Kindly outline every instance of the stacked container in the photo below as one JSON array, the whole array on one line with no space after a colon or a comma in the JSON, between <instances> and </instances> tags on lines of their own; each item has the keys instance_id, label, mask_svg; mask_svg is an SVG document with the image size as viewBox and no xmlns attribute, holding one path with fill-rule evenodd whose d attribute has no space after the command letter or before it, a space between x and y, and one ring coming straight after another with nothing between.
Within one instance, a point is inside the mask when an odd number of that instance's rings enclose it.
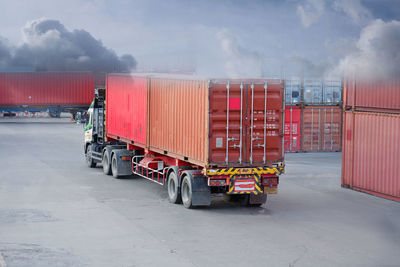
<instances>
[{"instance_id":1,"label":"stacked container","mask_svg":"<svg viewBox=\"0 0 400 267\"><path fill-rule=\"evenodd\" d=\"M301 79L290 79L286 81L286 102L285 125L285 152L334 152L342 150L341 149L342 108L341 110L342 83L340 80Z\"/></svg>"},{"instance_id":2,"label":"stacked container","mask_svg":"<svg viewBox=\"0 0 400 267\"><path fill-rule=\"evenodd\" d=\"M361 81L353 78L346 80L344 88L343 150L342 167L342 186L365 192L390 199L400 201L400 85L400 81L387 81L383 82L371 81Z\"/></svg>"}]
</instances>

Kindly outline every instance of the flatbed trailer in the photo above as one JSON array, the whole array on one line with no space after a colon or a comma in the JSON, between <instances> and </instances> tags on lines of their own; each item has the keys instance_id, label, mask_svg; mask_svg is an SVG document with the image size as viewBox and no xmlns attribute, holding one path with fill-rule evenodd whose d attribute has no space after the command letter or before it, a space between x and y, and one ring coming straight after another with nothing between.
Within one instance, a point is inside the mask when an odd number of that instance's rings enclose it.
<instances>
[{"instance_id":1,"label":"flatbed trailer","mask_svg":"<svg viewBox=\"0 0 400 267\"><path fill-rule=\"evenodd\" d=\"M106 88L96 90L96 96L89 110L90 118L85 129L85 152L87 164L92 167L101 162L105 174L112 175L117 178L134 174L162 185L166 185L170 202L183 204L187 208L211 205L211 194L222 193L232 200L236 199L247 205L258 206L266 202L266 195L277 193L279 177L284 171L283 125L284 121L284 81L275 79L240 80L218 79L209 80L111 74L107 76Z\"/></svg>"}]
</instances>

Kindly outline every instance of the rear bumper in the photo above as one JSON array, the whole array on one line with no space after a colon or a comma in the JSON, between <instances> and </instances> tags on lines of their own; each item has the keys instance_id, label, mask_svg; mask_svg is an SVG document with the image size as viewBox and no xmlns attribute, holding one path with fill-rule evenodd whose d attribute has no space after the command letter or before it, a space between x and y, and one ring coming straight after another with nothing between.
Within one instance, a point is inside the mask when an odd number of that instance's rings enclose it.
<instances>
[{"instance_id":1,"label":"rear bumper","mask_svg":"<svg viewBox=\"0 0 400 267\"><path fill-rule=\"evenodd\" d=\"M226 185L226 193L231 194L250 194L254 195L267 194L276 194L279 181L279 175L284 172L284 166L279 167L270 167L248 168L240 168L218 169L210 169L205 172L209 180L209 186L212 180L227 181L223 184Z\"/></svg>"}]
</instances>

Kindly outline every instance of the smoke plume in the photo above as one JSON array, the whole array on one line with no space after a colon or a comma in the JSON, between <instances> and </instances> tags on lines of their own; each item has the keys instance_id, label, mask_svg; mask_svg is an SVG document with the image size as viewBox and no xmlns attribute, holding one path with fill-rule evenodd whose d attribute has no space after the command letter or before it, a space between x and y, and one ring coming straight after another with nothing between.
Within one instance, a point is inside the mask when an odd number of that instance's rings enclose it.
<instances>
[{"instance_id":1,"label":"smoke plume","mask_svg":"<svg viewBox=\"0 0 400 267\"><path fill-rule=\"evenodd\" d=\"M386 22L379 19L373 21L361 31L360 37L356 44L357 50L344 58L340 61L339 66L334 69L331 73L335 75L339 73L344 73L347 75L356 75L361 78L368 79L398 79L400 75L400 21L392 20L394 21Z\"/></svg>"},{"instance_id":2,"label":"smoke plume","mask_svg":"<svg viewBox=\"0 0 400 267\"><path fill-rule=\"evenodd\" d=\"M218 41L219 39L221 49L225 58L225 64L224 66L226 75L230 78L237 78L242 77L248 78L253 77L253 78L262 76L262 64L260 56L258 53L246 50L241 46L238 43L236 39L230 32L226 30L222 30L216 34Z\"/></svg>"},{"instance_id":3,"label":"smoke plume","mask_svg":"<svg viewBox=\"0 0 400 267\"><path fill-rule=\"evenodd\" d=\"M56 20L44 19L40 19L27 23L23 30L23 35L24 43L13 48L7 48L0 39L0 62L7 66L17 68L29 68L39 71L90 71L113 72L123 72L136 68L136 62L132 55L124 55L120 57L112 50L104 46L102 42L96 39L88 32L84 30L75 30L71 31L67 30L63 24Z\"/></svg>"}]
</instances>

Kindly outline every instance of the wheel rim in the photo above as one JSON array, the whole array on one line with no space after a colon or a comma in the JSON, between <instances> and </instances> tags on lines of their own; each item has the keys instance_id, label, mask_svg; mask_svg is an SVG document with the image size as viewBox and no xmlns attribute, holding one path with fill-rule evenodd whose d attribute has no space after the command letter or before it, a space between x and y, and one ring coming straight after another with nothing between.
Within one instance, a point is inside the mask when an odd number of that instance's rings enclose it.
<instances>
[{"instance_id":1,"label":"wheel rim","mask_svg":"<svg viewBox=\"0 0 400 267\"><path fill-rule=\"evenodd\" d=\"M187 181L185 180L182 186L182 200L184 203L188 203L190 200L190 196L191 194L189 185Z\"/></svg>"}]
</instances>

